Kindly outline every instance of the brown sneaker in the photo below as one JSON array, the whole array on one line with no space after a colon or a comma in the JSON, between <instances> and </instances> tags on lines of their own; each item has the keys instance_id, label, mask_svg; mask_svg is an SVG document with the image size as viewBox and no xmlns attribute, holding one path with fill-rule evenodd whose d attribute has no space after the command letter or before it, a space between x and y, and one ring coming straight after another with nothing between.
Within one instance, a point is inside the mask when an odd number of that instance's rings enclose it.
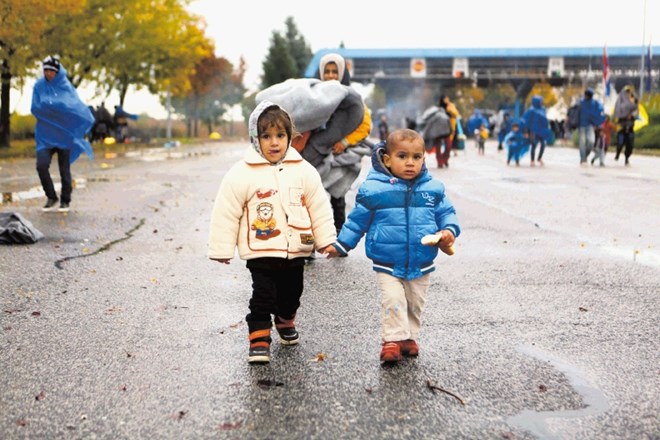
<instances>
[{"instance_id":1,"label":"brown sneaker","mask_svg":"<svg viewBox=\"0 0 660 440\"><path fill-rule=\"evenodd\" d=\"M400 347L403 356L418 356L419 352L419 347L415 340L408 339L408 340L399 341L398 343Z\"/></svg>"},{"instance_id":2,"label":"brown sneaker","mask_svg":"<svg viewBox=\"0 0 660 440\"><path fill-rule=\"evenodd\" d=\"M380 359L382 363L390 362L399 362L402 358L400 345L396 342L383 342L380 355Z\"/></svg>"}]
</instances>

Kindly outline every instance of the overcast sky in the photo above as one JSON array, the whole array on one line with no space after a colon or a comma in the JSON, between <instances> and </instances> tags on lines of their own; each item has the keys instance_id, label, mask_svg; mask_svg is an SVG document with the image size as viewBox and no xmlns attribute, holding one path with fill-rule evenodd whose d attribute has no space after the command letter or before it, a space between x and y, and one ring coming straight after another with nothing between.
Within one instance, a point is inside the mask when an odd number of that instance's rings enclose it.
<instances>
[{"instance_id":1,"label":"overcast sky","mask_svg":"<svg viewBox=\"0 0 660 440\"><path fill-rule=\"evenodd\" d=\"M261 72L261 64L267 53L273 31L285 32L285 18L292 16L299 30L314 51L325 48L336 48L343 41L347 48L463 48L486 47L528 47L637 46L648 44L652 31L660 26L660 0L646 0L646 20L644 20L644 0L550 0L545 2L525 0L475 0L469 1L425 0L397 1L393 3L346 0L314 3L305 0L259 1L234 2L225 12L209 12L226 6L216 6L218 0L193 0L190 7L193 12L203 16L207 22L207 35L215 41L218 56L223 56L236 66L241 55L245 58L249 69L246 75L246 84L250 87L257 83ZM655 44L660 44L660 35L656 35Z\"/></svg>"},{"instance_id":2,"label":"overcast sky","mask_svg":"<svg viewBox=\"0 0 660 440\"><path fill-rule=\"evenodd\" d=\"M641 46L649 43L660 44L660 35L653 35L660 27L660 0L552 0L545 2L525 0L479 0L450 2L446 0L411 0L392 3L337 0L326 2L312 2L308 0L244 1L219 2L215 0L191 0L189 8L191 12L203 16L207 24L206 35L215 42L217 56L224 57L237 66L242 55L247 64L246 87L256 90L262 70L261 66L269 48L273 31L285 32L285 19L292 15L301 35L307 40L313 52L326 48L337 48L342 41L347 48L383 48L564 47ZM141 92L127 96L124 108L133 113L146 112L155 117L163 117L164 111L156 99ZM31 91L25 90L17 97L12 96L12 109L18 108L20 113L29 113ZM80 90L81 97L88 102L93 93ZM110 109L115 103L111 97L107 101Z\"/></svg>"}]
</instances>

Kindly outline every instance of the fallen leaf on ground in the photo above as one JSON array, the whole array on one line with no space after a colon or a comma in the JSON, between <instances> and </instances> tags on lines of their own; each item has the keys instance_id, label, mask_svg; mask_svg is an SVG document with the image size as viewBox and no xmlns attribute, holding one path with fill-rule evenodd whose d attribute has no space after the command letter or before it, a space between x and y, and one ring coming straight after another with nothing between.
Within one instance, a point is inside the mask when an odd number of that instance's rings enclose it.
<instances>
[{"instance_id":1,"label":"fallen leaf on ground","mask_svg":"<svg viewBox=\"0 0 660 440\"><path fill-rule=\"evenodd\" d=\"M324 353L320 352L316 354L315 358L312 359L312 361L319 362L325 361L327 357L328 356Z\"/></svg>"}]
</instances>

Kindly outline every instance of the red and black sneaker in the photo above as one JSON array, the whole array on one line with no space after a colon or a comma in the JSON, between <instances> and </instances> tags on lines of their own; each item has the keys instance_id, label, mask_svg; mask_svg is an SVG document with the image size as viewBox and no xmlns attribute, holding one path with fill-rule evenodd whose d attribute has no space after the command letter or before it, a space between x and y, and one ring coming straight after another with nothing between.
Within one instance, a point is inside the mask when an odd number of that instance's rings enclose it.
<instances>
[{"instance_id":1,"label":"red and black sneaker","mask_svg":"<svg viewBox=\"0 0 660 440\"><path fill-rule=\"evenodd\" d=\"M410 357L418 356L419 352L419 347L415 340L409 339L408 340L398 341L399 347L400 345L402 355L405 356L412 356Z\"/></svg>"},{"instance_id":2,"label":"red and black sneaker","mask_svg":"<svg viewBox=\"0 0 660 440\"><path fill-rule=\"evenodd\" d=\"M250 344L248 362L251 363L270 363L270 329L262 329L260 330L255 330L249 334L249 338Z\"/></svg>"},{"instance_id":3,"label":"red and black sneaker","mask_svg":"<svg viewBox=\"0 0 660 440\"><path fill-rule=\"evenodd\" d=\"M275 319L275 326L279 336L280 340L283 345L293 345L298 344L299 340L299 334L295 327L294 318L286 319L276 316Z\"/></svg>"}]
</instances>

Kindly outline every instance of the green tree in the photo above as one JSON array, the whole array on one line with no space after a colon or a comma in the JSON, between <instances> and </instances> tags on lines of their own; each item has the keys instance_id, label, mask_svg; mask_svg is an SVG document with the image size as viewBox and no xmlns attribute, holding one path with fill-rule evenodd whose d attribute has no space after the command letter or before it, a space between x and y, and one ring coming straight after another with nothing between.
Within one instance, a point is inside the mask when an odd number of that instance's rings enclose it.
<instances>
[{"instance_id":1,"label":"green tree","mask_svg":"<svg viewBox=\"0 0 660 440\"><path fill-rule=\"evenodd\" d=\"M285 22L286 30L284 35L277 31L273 31L269 51L262 65L263 70L262 83L263 89L288 79L302 77L313 55L310 47L303 36L299 32L295 23L292 17L288 17Z\"/></svg>"},{"instance_id":2,"label":"green tree","mask_svg":"<svg viewBox=\"0 0 660 440\"><path fill-rule=\"evenodd\" d=\"M295 60L292 55L286 40L279 32L274 31L272 35L271 44L270 48L265 60L262 65L263 70L262 85L265 88L284 81L288 79L298 77L298 69Z\"/></svg>"},{"instance_id":3,"label":"green tree","mask_svg":"<svg viewBox=\"0 0 660 440\"><path fill-rule=\"evenodd\" d=\"M299 78L303 76L308 65L313 56L313 54L309 45L305 39L299 32L295 23L293 17L288 17L285 22L286 30L286 40L289 47L289 50L296 64Z\"/></svg>"}]
</instances>

